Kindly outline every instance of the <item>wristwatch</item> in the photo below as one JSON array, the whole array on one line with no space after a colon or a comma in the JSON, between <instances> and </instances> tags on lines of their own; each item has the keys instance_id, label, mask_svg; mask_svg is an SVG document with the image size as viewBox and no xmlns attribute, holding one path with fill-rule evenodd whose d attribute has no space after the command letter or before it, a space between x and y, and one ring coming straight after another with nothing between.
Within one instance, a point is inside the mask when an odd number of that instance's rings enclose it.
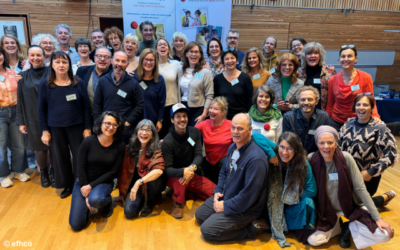
<instances>
[{"instance_id":1,"label":"wristwatch","mask_svg":"<svg viewBox=\"0 0 400 250\"><path fill-rule=\"evenodd\" d=\"M144 182L143 178L140 178L139 180L141 184L144 184Z\"/></svg>"},{"instance_id":2,"label":"wristwatch","mask_svg":"<svg viewBox=\"0 0 400 250\"><path fill-rule=\"evenodd\" d=\"M191 164L190 167L192 167L195 172L197 170L197 166L195 164Z\"/></svg>"}]
</instances>

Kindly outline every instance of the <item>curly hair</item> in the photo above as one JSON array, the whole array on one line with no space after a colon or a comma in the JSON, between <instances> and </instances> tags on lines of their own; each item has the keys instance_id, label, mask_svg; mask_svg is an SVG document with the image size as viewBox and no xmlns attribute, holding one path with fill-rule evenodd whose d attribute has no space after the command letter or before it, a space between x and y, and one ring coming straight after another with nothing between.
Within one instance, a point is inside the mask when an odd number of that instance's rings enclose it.
<instances>
[{"instance_id":1,"label":"curly hair","mask_svg":"<svg viewBox=\"0 0 400 250\"><path fill-rule=\"evenodd\" d=\"M273 76L279 79L280 82L280 77L282 76L281 71L281 67L282 63L286 60L288 60L293 63L294 67L293 72L291 75L291 81L290 79L291 84L295 84L299 75L298 69L300 66L300 64L296 56L290 53L284 53L283 55L278 58L275 65L274 64L275 71L273 74Z\"/></svg>"},{"instance_id":2,"label":"curly hair","mask_svg":"<svg viewBox=\"0 0 400 250\"><path fill-rule=\"evenodd\" d=\"M298 135L292 132L284 132L279 138L274 150L279 161L279 166L282 166L283 162L279 154L279 149L280 143L284 140L292 147L294 151L294 155L292 159L287 163L289 169L287 177L291 180L286 190L293 190L298 185L300 195L302 193L307 169L307 154L303 147L300 139ZM278 174L280 168L274 167L271 168L273 174Z\"/></svg>"},{"instance_id":3,"label":"curly hair","mask_svg":"<svg viewBox=\"0 0 400 250\"><path fill-rule=\"evenodd\" d=\"M60 50L59 45L59 43L57 39L53 36L49 34L43 33L39 33L41 34L38 34L32 38L32 42L31 43L32 45L36 45L41 46L42 39L47 37L51 39L53 44L53 52L56 52Z\"/></svg>"},{"instance_id":4,"label":"curly hair","mask_svg":"<svg viewBox=\"0 0 400 250\"><path fill-rule=\"evenodd\" d=\"M261 74L265 68L266 71L267 67L267 63L265 57L263 56L263 52L259 49L255 47L251 47L246 53L243 60L241 65L242 71L243 72L247 74L250 74L250 70L251 72L248 62L248 58L249 54L253 52L257 54L259 61L259 73Z\"/></svg>"},{"instance_id":5,"label":"curly hair","mask_svg":"<svg viewBox=\"0 0 400 250\"><path fill-rule=\"evenodd\" d=\"M194 69L192 74L195 75L195 73L201 71L205 62L202 46L197 42L191 41L193 42L191 42L185 46L184 52L182 58L182 62L183 64L182 69L183 73L185 73L187 68L191 68L190 67L189 59L186 56L187 52L191 50L193 47L197 46L199 49L200 57L199 61L196 65Z\"/></svg>"},{"instance_id":6,"label":"curly hair","mask_svg":"<svg viewBox=\"0 0 400 250\"><path fill-rule=\"evenodd\" d=\"M22 62L25 58L23 54L22 47L17 37L14 36L9 34L6 34L2 36L0 40L0 46L3 47L5 38L9 38L13 39L16 43L17 47L17 56L18 60ZM6 55L7 56L8 56L7 52Z\"/></svg>"},{"instance_id":7,"label":"curly hair","mask_svg":"<svg viewBox=\"0 0 400 250\"><path fill-rule=\"evenodd\" d=\"M121 43L121 47L122 47L122 43L124 39L124 35L122 31L118 28L114 26L110 27L112 28L107 28L104 32L104 39L107 46L111 46L111 44L109 42L109 36L112 34L116 34L118 37Z\"/></svg>"},{"instance_id":8,"label":"curly hair","mask_svg":"<svg viewBox=\"0 0 400 250\"><path fill-rule=\"evenodd\" d=\"M138 138L138 132L140 128L146 127L151 130L152 136L152 137L148 143L147 147L146 156L150 158L159 148L159 137L156 128L153 123L153 122L147 119L143 119L143 120L139 122L137 126L135 128L134 132L129 140L129 147L128 145L129 154L133 157L138 157L141 146L141 142Z\"/></svg>"}]
</instances>

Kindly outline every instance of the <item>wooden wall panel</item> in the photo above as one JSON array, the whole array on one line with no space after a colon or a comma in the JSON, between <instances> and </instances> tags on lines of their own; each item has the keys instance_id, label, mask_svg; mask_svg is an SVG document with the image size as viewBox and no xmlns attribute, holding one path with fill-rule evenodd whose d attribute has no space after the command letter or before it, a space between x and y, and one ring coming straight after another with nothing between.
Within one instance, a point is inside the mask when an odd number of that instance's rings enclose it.
<instances>
[{"instance_id":1,"label":"wooden wall panel","mask_svg":"<svg viewBox=\"0 0 400 250\"><path fill-rule=\"evenodd\" d=\"M240 42L239 47L243 52L254 46L260 48L265 38L272 34L278 38L278 49L288 49L291 38L297 36L302 36L308 41L317 41L324 45L326 49L337 49L344 44L356 44L359 49L388 50L397 50L395 61L393 66L378 67L376 78L376 83L390 83L392 88L400 89L400 39L400 33L387 33L382 31L386 29L400 29L400 13L378 12L365 12L361 11L351 12L346 16L344 12L336 10L322 10L287 8L256 7L250 13L250 7L244 6L234 6L232 10L231 27L240 30ZM0 14L24 14L28 15L31 36L44 32L54 34L54 27L59 23L66 23L72 28L73 36L71 40L71 46L77 38L86 37L89 20L89 4L87 0L17 0L15 4L10 0L0 0ZM122 8L121 1L101 0L92 0L91 12L93 23L90 23L89 33L93 28L99 28L99 17L106 17L122 18ZM282 2L289 6L305 6L310 2L306 0L286 1ZM382 6L374 5L371 0L368 9L384 8ZM254 3L264 5L273 1L265 0L259 0ZM313 6L316 7L334 7L335 1L330 1L331 6ZM391 6L396 5L400 0L390 1ZM241 0L233 0L233 3L246 3ZM323 1L313 1L312 4L319 4Z\"/></svg>"}]
</instances>

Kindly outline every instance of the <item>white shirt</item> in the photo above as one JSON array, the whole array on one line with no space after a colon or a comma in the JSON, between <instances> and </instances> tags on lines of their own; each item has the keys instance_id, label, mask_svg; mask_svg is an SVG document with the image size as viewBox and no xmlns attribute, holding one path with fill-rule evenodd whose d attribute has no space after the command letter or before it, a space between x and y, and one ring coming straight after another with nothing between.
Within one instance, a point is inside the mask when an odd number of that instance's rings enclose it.
<instances>
[{"instance_id":1,"label":"white shirt","mask_svg":"<svg viewBox=\"0 0 400 250\"><path fill-rule=\"evenodd\" d=\"M281 118L277 120L273 119L266 123L258 122L257 122L252 119L252 134L261 134L268 139L273 142L277 142L279 137L282 133L282 126L283 118ZM271 125L270 126L270 128L268 131L263 127L267 124Z\"/></svg>"},{"instance_id":2,"label":"white shirt","mask_svg":"<svg viewBox=\"0 0 400 250\"><path fill-rule=\"evenodd\" d=\"M192 75L194 69L187 68L181 79L180 86L184 94L182 98L182 101L188 101L188 93L189 83L193 77L193 73Z\"/></svg>"},{"instance_id":3,"label":"white shirt","mask_svg":"<svg viewBox=\"0 0 400 250\"><path fill-rule=\"evenodd\" d=\"M160 62L159 67L159 74L163 76L164 78L165 83L166 87L166 99L165 106L168 106L173 105L179 102L178 95L178 75L177 77L179 66L180 68L181 63L175 60L168 59L166 63L162 64Z\"/></svg>"}]
</instances>

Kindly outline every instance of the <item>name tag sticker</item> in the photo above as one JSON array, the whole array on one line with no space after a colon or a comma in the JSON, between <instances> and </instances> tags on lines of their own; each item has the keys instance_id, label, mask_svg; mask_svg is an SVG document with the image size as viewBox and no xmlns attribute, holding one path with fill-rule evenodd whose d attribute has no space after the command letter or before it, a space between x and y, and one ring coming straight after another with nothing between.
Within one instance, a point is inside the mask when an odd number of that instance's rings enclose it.
<instances>
[{"instance_id":1,"label":"name tag sticker","mask_svg":"<svg viewBox=\"0 0 400 250\"><path fill-rule=\"evenodd\" d=\"M253 130L253 134L261 134L261 129L253 129L252 132Z\"/></svg>"},{"instance_id":2,"label":"name tag sticker","mask_svg":"<svg viewBox=\"0 0 400 250\"><path fill-rule=\"evenodd\" d=\"M0 76L0 81L3 82L5 81L5 77L4 76Z\"/></svg>"},{"instance_id":3,"label":"name tag sticker","mask_svg":"<svg viewBox=\"0 0 400 250\"><path fill-rule=\"evenodd\" d=\"M270 71L271 74L275 73L275 68L271 68Z\"/></svg>"},{"instance_id":4,"label":"name tag sticker","mask_svg":"<svg viewBox=\"0 0 400 250\"><path fill-rule=\"evenodd\" d=\"M148 87L142 80L139 85L144 89L142 90L146 90Z\"/></svg>"},{"instance_id":5,"label":"name tag sticker","mask_svg":"<svg viewBox=\"0 0 400 250\"><path fill-rule=\"evenodd\" d=\"M253 80L256 80L260 78L261 77L260 74L257 74L253 76Z\"/></svg>"},{"instance_id":6,"label":"name tag sticker","mask_svg":"<svg viewBox=\"0 0 400 250\"><path fill-rule=\"evenodd\" d=\"M77 99L76 94L70 94L72 95L67 95L66 97L67 101L77 100L75 99Z\"/></svg>"},{"instance_id":7,"label":"name tag sticker","mask_svg":"<svg viewBox=\"0 0 400 250\"><path fill-rule=\"evenodd\" d=\"M319 78L314 78L313 83L316 84L321 84L321 79Z\"/></svg>"},{"instance_id":8,"label":"name tag sticker","mask_svg":"<svg viewBox=\"0 0 400 250\"><path fill-rule=\"evenodd\" d=\"M202 75L198 73L195 73L194 77L200 80L202 79Z\"/></svg>"},{"instance_id":9,"label":"name tag sticker","mask_svg":"<svg viewBox=\"0 0 400 250\"><path fill-rule=\"evenodd\" d=\"M309 130L308 134L313 135L315 134L315 130Z\"/></svg>"},{"instance_id":10,"label":"name tag sticker","mask_svg":"<svg viewBox=\"0 0 400 250\"><path fill-rule=\"evenodd\" d=\"M352 92L359 90L360 90L360 86L358 85L354 85L352 86L351 87L351 91L354 91Z\"/></svg>"},{"instance_id":11,"label":"name tag sticker","mask_svg":"<svg viewBox=\"0 0 400 250\"><path fill-rule=\"evenodd\" d=\"M233 86L238 83L239 83L239 80L237 79L235 79L231 81L231 85Z\"/></svg>"},{"instance_id":12,"label":"name tag sticker","mask_svg":"<svg viewBox=\"0 0 400 250\"><path fill-rule=\"evenodd\" d=\"M332 180L338 180L338 173L330 173L329 175L329 179Z\"/></svg>"},{"instance_id":13,"label":"name tag sticker","mask_svg":"<svg viewBox=\"0 0 400 250\"><path fill-rule=\"evenodd\" d=\"M121 90L118 90L117 94L123 98L125 98L127 94L127 93Z\"/></svg>"},{"instance_id":14,"label":"name tag sticker","mask_svg":"<svg viewBox=\"0 0 400 250\"><path fill-rule=\"evenodd\" d=\"M196 143L192 140L193 139L189 137L187 140L193 147L195 144Z\"/></svg>"},{"instance_id":15,"label":"name tag sticker","mask_svg":"<svg viewBox=\"0 0 400 250\"><path fill-rule=\"evenodd\" d=\"M17 68L15 68L15 71L18 73L22 72L21 71L21 69Z\"/></svg>"}]
</instances>

